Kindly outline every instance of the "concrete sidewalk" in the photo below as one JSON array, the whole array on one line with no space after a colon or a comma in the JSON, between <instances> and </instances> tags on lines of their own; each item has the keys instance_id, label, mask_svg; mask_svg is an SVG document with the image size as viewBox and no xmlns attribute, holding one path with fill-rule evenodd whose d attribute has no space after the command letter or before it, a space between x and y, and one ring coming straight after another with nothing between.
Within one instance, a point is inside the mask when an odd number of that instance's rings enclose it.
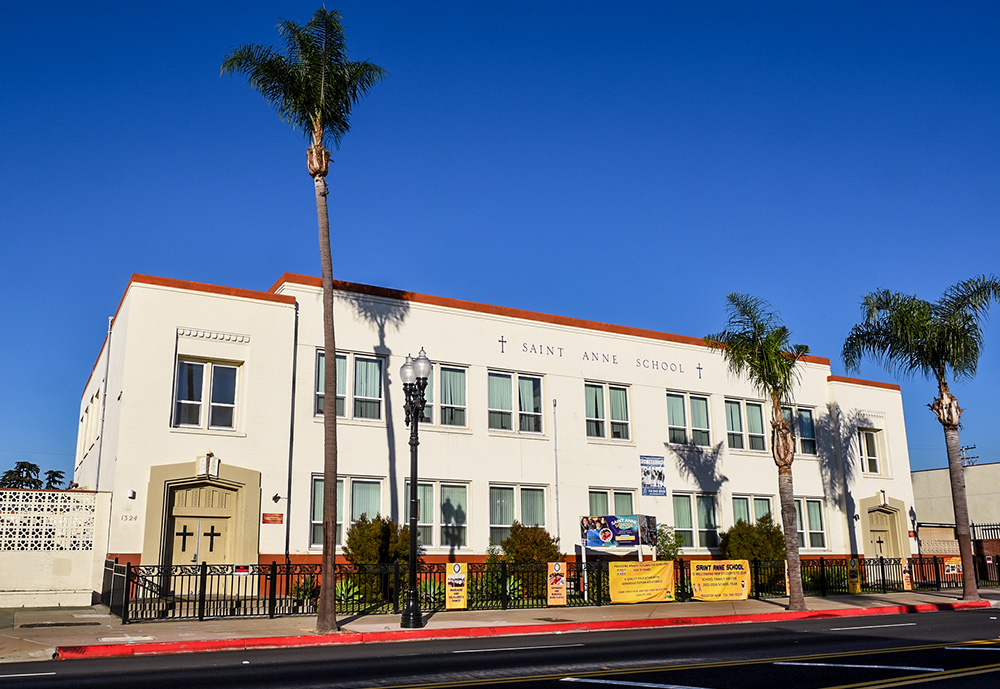
<instances>
[{"instance_id":1,"label":"concrete sidewalk","mask_svg":"<svg viewBox=\"0 0 1000 689\"><path fill-rule=\"evenodd\" d=\"M562 607L522 610L450 611L425 614L425 626L418 630L401 630L399 615L340 616L341 632L329 635L314 634L315 616L268 618L236 618L202 621L160 621L123 625L103 607L20 609L0 609L0 662L157 654L400 641L420 639L579 632L618 629L765 622L785 620L927 612L982 607L1000 607L1000 589L980 589L984 603L962 603L959 591L899 593L807 599L808 613L786 612L787 599L753 600L729 602L679 602L591 607Z\"/></svg>"}]
</instances>

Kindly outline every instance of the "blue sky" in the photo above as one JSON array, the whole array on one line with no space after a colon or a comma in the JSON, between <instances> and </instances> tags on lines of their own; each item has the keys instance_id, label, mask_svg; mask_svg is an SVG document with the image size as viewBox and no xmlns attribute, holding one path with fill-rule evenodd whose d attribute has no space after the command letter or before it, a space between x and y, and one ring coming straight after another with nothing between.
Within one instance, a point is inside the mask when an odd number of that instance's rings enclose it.
<instances>
[{"instance_id":1,"label":"blue sky","mask_svg":"<svg viewBox=\"0 0 1000 689\"><path fill-rule=\"evenodd\" d=\"M998 269L1000 200L1000 6L995 3L821 3L507 2L339 2L352 56L385 66L389 75L356 110L329 177L336 276L340 279L695 336L723 328L726 292L738 290L770 300L800 341L845 373L838 355L865 293L883 287L936 299L949 284ZM319 275L313 188L304 166L305 139L282 122L241 77L219 78L219 66L228 49L246 42L276 44L278 17L305 22L318 2L20 3L7 8L0 29L0 206L5 371L0 406L0 470L21 459L72 473L80 395L128 278L134 272L263 290L285 271ZM1000 414L1000 397L991 393L1000 372L998 307L976 380L953 387L965 410L962 444L975 444L982 461L1000 460L988 428ZM919 469L946 465L942 430L928 408L935 386L923 380L901 380L867 362L859 377L902 383L912 466ZM430 246L423 261L400 247L420 235Z\"/></svg>"}]
</instances>

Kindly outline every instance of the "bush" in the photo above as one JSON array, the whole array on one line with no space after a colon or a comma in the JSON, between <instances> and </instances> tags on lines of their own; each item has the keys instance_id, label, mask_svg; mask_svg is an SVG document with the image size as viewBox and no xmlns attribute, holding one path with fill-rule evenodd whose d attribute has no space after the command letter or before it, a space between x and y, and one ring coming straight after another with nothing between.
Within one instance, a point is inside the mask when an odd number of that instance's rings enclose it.
<instances>
[{"instance_id":1,"label":"bush","mask_svg":"<svg viewBox=\"0 0 1000 689\"><path fill-rule=\"evenodd\" d=\"M769 513L752 525L741 519L727 531L721 534L720 543L720 552L725 559L744 560L784 560L786 555L783 532L780 527L773 522Z\"/></svg>"},{"instance_id":2,"label":"bush","mask_svg":"<svg viewBox=\"0 0 1000 689\"><path fill-rule=\"evenodd\" d=\"M544 563L560 561L564 561L565 556L559 551L558 538L554 538L543 528L536 526L525 526L516 521L511 526L508 537L501 542L500 546L503 553L502 559L510 563Z\"/></svg>"},{"instance_id":3,"label":"bush","mask_svg":"<svg viewBox=\"0 0 1000 689\"><path fill-rule=\"evenodd\" d=\"M404 563L408 561L409 549L409 529L394 522L388 518L377 516L373 519L368 519L367 515L363 515L347 531L346 541L342 548L345 559L356 565L377 564L386 564L396 562Z\"/></svg>"},{"instance_id":4,"label":"bush","mask_svg":"<svg viewBox=\"0 0 1000 689\"><path fill-rule=\"evenodd\" d=\"M674 532L672 528L666 525L658 525L657 530L657 543L656 550L657 560L664 561L675 561L679 555L684 543L683 536Z\"/></svg>"}]
</instances>

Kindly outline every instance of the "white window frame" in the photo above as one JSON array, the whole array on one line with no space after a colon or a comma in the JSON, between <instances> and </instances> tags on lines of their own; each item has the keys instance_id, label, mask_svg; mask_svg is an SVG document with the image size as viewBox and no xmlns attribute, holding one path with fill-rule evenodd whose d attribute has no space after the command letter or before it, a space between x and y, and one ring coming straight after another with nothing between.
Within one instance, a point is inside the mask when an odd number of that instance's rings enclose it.
<instances>
[{"instance_id":1,"label":"white window frame","mask_svg":"<svg viewBox=\"0 0 1000 689\"><path fill-rule=\"evenodd\" d=\"M338 350L334 359L344 361L344 375L337 375L337 387L344 390L343 394L338 393L335 397L335 406L342 406L344 414L337 412L337 419L353 420L368 423L385 423L386 369L386 361L384 357L374 354L342 351ZM355 394L356 362L359 360L378 362L380 371L380 397L376 398L361 397ZM315 419L322 419L326 409L325 381L320 374L320 359L325 360L325 350L317 347L315 362L315 373L313 413ZM379 403L378 418L360 416L355 413L356 401L373 401L377 399ZM320 399L323 399L323 410L320 410Z\"/></svg>"},{"instance_id":2,"label":"white window frame","mask_svg":"<svg viewBox=\"0 0 1000 689\"><path fill-rule=\"evenodd\" d=\"M324 476L320 474L313 474L311 478L310 515L309 548L323 548L322 531L323 524L322 517L322 505L317 513L317 487L321 489L325 482ZM337 548L342 547L344 534L343 528L344 500L343 496L345 480L342 476L337 478L337 489L338 493L336 525L337 531L335 538ZM322 489L318 494L322 497ZM319 538L316 538L318 528Z\"/></svg>"},{"instance_id":3,"label":"white window frame","mask_svg":"<svg viewBox=\"0 0 1000 689\"><path fill-rule=\"evenodd\" d=\"M861 462L862 473L869 475L884 475L884 469L885 465L882 459L884 455L882 441L882 434L880 429L868 428L860 428L858 432L859 451L859 455ZM866 441L866 437L871 437L874 444L875 455L871 457ZM871 470L871 462L874 458L875 464L875 469Z\"/></svg>"},{"instance_id":4,"label":"white window frame","mask_svg":"<svg viewBox=\"0 0 1000 689\"><path fill-rule=\"evenodd\" d=\"M241 362L201 359L193 357L178 356L175 365L173 400L171 419L171 427L181 429L206 429L216 431L235 431L239 424L239 407L242 366ZM198 392L200 396L198 400L179 400L179 379L182 366L201 366L202 375L201 388ZM235 377L233 388L233 403L213 401L212 397L216 383L216 369L233 369ZM181 405L198 406L198 424L181 423L178 412ZM232 425L212 425L212 413L215 408L231 409L232 417Z\"/></svg>"},{"instance_id":5,"label":"white window frame","mask_svg":"<svg viewBox=\"0 0 1000 689\"><path fill-rule=\"evenodd\" d=\"M444 480L439 481L418 481L418 487L423 488L430 488L431 521L422 521L424 515L418 515L418 528L422 546L428 549L447 549L468 550L469 546L468 534L469 530L469 504L470 486L467 482ZM442 512L444 488L462 488L465 493L465 508L464 521L460 523L445 523ZM462 535L462 544L445 543L444 532L446 528L459 529ZM403 510L405 522L409 524L409 500L410 482L407 478L404 483ZM428 530L432 537L425 540L422 535ZM424 499L418 493L418 500ZM425 511L421 504L421 512Z\"/></svg>"},{"instance_id":6,"label":"white window frame","mask_svg":"<svg viewBox=\"0 0 1000 689\"><path fill-rule=\"evenodd\" d=\"M514 498L513 519L526 526L537 526L547 530L548 507L548 491L546 486L530 484L504 483L489 483L489 516L490 542L493 542L493 530L503 528L509 530L512 525L513 521L509 524L493 523L492 504L492 494L494 489L512 489ZM522 493L527 490L542 492L542 523L527 524L524 519ZM501 545L498 540L494 545Z\"/></svg>"},{"instance_id":7,"label":"white window frame","mask_svg":"<svg viewBox=\"0 0 1000 689\"><path fill-rule=\"evenodd\" d=\"M593 487L588 488L588 510L593 511L590 505L591 496L602 493L608 506L606 512L602 512L600 516L611 515L617 516L622 515L635 515L635 489ZM618 498L621 496L627 496L631 504L630 510L619 512L617 509ZM599 516L596 512L587 516Z\"/></svg>"},{"instance_id":8,"label":"white window frame","mask_svg":"<svg viewBox=\"0 0 1000 689\"><path fill-rule=\"evenodd\" d=\"M689 534L692 546L684 545L685 550L714 550L719 548L719 517L718 493L690 492L673 492L671 501L675 523L674 531L682 535ZM677 509L676 497L687 498L690 510L691 528L680 528L676 525ZM698 518L698 505L699 499L711 499L713 504L712 515L713 525L703 525Z\"/></svg>"},{"instance_id":9,"label":"white window frame","mask_svg":"<svg viewBox=\"0 0 1000 689\"><path fill-rule=\"evenodd\" d=\"M712 442L711 423L711 407L709 395L671 390L667 390L667 408L668 444L691 444L700 447L711 447ZM682 398L682 408L684 415L683 425L671 424L669 398ZM692 411L694 400L704 403L708 428L697 427L693 426L694 415ZM683 442L677 442L671 435L675 432L682 432L684 436ZM707 441L703 443L695 441L695 433L707 435Z\"/></svg>"},{"instance_id":10,"label":"white window frame","mask_svg":"<svg viewBox=\"0 0 1000 689\"><path fill-rule=\"evenodd\" d=\"M545 427L544 421L545 397L544 376L502 370L490 369L487 372L487 412L507 414L510 416L511 429L498 428L491 425L488 417L487 424L489 432L516 434L535 436L544 435ZM511 389L511 410L489 407L489 376L505 377L510 381ZM521 379L529 379L538 381L540 396L540 403L538 411L524 411L520 406L519 383ZM522 430L522 417L529 417L537 420L539 430ZM516 425L512 422L519 421Z\"/></svg>"},{"instance_id":11,"label":"white window frame","mask_svg":"<svg viewBox=\"0 0 1000 689\"><path fill-rule=\"evenodd\" d=\"M800 550L826 550L828 541L825 530L826 522L824 500L819 498L794 498L795 504L799 545ZM819 504L819 514L821 523L817 529L813 523L808 512L809 504ZM812 545L813 536L819 536L822 542L820 546Z\"/></svg>"},{"instance_id":12,"label":"white window frame","mask_svg":"<svg viewBox=\"0 0 1000 689\"><path fill-rule=\"evenodd\" d=\"M591 434L588 425L585 429L587 439L606 440L612 440L618 442L630 442L632 438L630 406L630 387L625 385L586 380L585 385L585 422L600 423L601 435ZM602 407L598 410L601 415L600 417L586 417L586 392L588 387L601 390ZM623 392L625 397L625 420L613 419L611 409L611 390L619 390ZM616 437L615 429L616 425L624 428L624 437Z\"/></svg>"},{"instance_id":13,"label":"white window frame","mask_svg":"<svg viewBox=\"0 0 1000 689\"><path fill-rule=\"evenodd\" d=\"M819 453L816 435L816 416L814 407L786 404L781 406L783 418L792 422L792 428L795 439L796 454L802 456L817 457ZM801 419L804 412L811 417L812 430L813 436L803 436L801 430Z\"/></svg>"},{"instance_id":14,"label":"white window frame","mask_svg":"<svg viewBox=\"0 0 1000 689\"><path fill-rule=\"evenodd\" d=\"M724 409L726 421L726 446L729 451L756 453L764 453L768 451L766 426L765 405L761 400L752 400L730 397L726 397L724 401ZM757 408L760 413L761 433L755 433L751 432L750 416L749 407ZM730 405L737 405L739 412L737 419L742 426L737 430L730 430L730 417L729 413ZM733 436L738 436L742 447L735 447L731 444ZM753 446L755 439L762 446L758 448Z\"/></svg>"},{"instance_id":15,"label":"white window frame","mask_svg":"<svg viewBox=\"0 0 1000 689\"><path fill-rule=\"evenodd\" d=\"M441 380L445 371L458 372L462 374L465 388L464 392L465 404L461 405L454 404L444 405L443 400L438 401L438 426L446 428L468 428L469 419L468 398L468 368L454 365L446 365L442 364L439 368L438 379L439 384L435 393L440 396L443 387ZM461 410L464 417L464 424L444 423L444 409L450 409Z\"/></svg>"},{"instance_id":16,"label":"white window frame","mask_svg":"<svg viewBox=\"0 0 1000 689\"><path fill-rule=\"evenodd\" d=\"M751 516L754 524L758 522L763 518L758 513L757 505L758 501L766 501L768 507L767 512L774 520L773 500L773 496L744 494L735 494L732 496L733 508L733 524L735 525L739 520L737 516L736 501L741 500L746 501L747 505L747 514Z\"/></svg>"}]
</instances>

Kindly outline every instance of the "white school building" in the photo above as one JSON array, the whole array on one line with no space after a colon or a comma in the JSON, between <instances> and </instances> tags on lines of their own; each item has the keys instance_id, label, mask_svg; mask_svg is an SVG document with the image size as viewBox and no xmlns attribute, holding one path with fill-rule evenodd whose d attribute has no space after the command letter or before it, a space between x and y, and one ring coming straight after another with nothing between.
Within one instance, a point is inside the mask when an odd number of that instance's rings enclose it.
<instances>
[{"instance_id":1,"label":"white school building","mask_svg":"<svg viewBox=\"0 0 1000 689\"><path fill-rule=\"evenodd\" d=\"M481 561L491 541L501 541L514 520L545 527L569 557L581 557L581 516L647 513L685 537L684 557L713 557L720 533L740 520L778 513L777 472L771 454L767 404L747 383L730 374L721 355L703 345L701 339L350 283L337 282L336 306L338 390L323 391L322 283L316 278L286 273L266 292L139 275L132 275L82 395L74 479L81 489L111 492L109 555L134 564L239 563L320 561L324 412L337 412L339 437L338 536L363 513L406 521L409 451L399 367L423 346L434 364L419 445L419 529L426 561ZM909 522L913 501L900 387L831 375L830 360L809 355L786 411L795 421L797 449L793 472L802 557L870 556L905 557L917 550ZM634 551L613 548L611 555L635 557Z\"/></svg>"}]
</instances>

